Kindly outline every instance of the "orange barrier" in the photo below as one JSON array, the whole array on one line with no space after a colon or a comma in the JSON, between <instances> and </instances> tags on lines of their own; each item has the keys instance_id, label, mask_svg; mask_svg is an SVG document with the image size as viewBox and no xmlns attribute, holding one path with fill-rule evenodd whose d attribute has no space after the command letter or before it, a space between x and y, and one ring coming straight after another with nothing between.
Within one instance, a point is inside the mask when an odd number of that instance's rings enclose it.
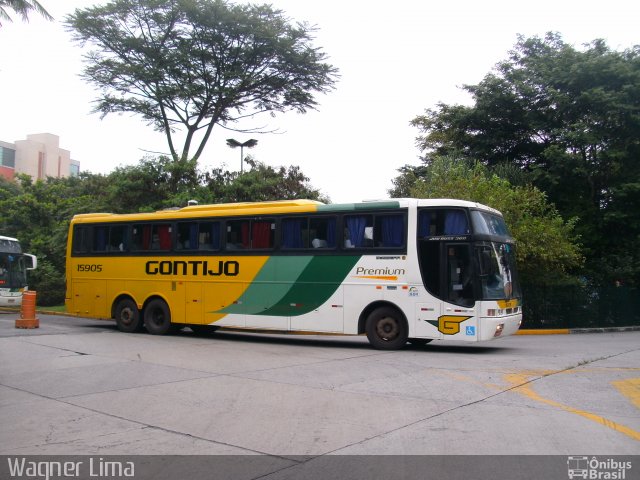
<instances>
[{"instance_id":1,"label":"orange barrier","mask_svg":"<svg viewBox=\"0 0 640 480\"><path fill-rule=\"evenodd\" d=\"M36 305L36 291L23 291L22 298L21 317L15 321L15 328L23 328L28 329L39 328L39 319L35 317Z\"/></svg>"}]
</instances>

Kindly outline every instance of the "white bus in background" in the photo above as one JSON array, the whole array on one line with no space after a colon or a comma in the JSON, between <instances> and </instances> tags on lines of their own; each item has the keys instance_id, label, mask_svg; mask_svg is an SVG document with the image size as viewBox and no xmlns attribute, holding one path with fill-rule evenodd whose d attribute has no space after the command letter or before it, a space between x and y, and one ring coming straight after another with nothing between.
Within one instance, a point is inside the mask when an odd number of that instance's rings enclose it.
<instances>
[{"instance_id":1,"label":"white bus in background","mask_svg":"<svg viewBox=\"0 0 640 480\"><path fill-rule=\"evenodd\" d=\"M23 253L19 241L15 238L0 235L0 306L20 306L22 302L22 291L28 290L27 275L27 271L37 268L37 259L34 255Z\"/></svg>"}]
</instances>

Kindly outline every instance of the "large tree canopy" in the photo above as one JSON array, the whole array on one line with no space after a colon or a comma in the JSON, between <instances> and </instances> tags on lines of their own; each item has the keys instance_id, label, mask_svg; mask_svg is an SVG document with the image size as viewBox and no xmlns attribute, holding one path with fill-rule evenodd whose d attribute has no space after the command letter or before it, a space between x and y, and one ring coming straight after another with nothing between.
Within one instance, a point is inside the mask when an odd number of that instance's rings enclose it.
<instances>
[{"instance_id":1,"label":"large tree canopy","mask_svg":"<svg viewBox=\"0 0 640 480\"><path fill-rule=\"evenodd\" d=\"M574 221L565 221L548 201L545 194L531 185L517 186L493 173L481 163L459 157L444 157L434 156L428 166L404 167L401 171L401 175L394 180L395 188L390 193L396 197L408 196L419 198L457 198L481 203L500 210L517 244L517 256L520 273L526 283L561 283L568 278L568 273L582 265L583 259L574 230Z\"/></svg>"},{"instance_id":2,"label":"large tree canopy","mask_svg":"<svg viewBox=\"0 0 640 480\"><path fill-rule=\"evenodd\" d=\"M621 52L610 50L603 41L597 40L579 50L563 42L558 34L549 34L544 38L520 38L508 59L502 62L478 84L463 87L472 95L473 106L440 104L414 119L413 124L421 130L418 142L428 164L430 156L461 152L490 166L507 163L527 171L534 184L544 192L566 218L579 217L576 229L582 238L592 274L609 283L616 279L640 283L640 210L628 207L640 204L640 46Z\"/></svg>"},{"instance_id":3,"label":"large tree canopy","mask_svg":"<svg viewBox=\"0 0 640 480\"><path fill-rule=\"evenodd\" d=\"M84 77L101 90L94 112L104 115L115 112L130 112L141 116L156 129L165 133L173 160L198 160L215 124L231 129L238 120L262 112L305 111L318 105L313 94L330 90L337 79L337 69L325 62L327 56L312 44L313 28L304 23L292 23L282 12L267 5L234 5L223 0L114 0L106 5L77 10L65 20L76 40L93 48L86 56ZM182 147L178 148L175 135L179 130L184 136Z\"/></svg>"}]
</instances>

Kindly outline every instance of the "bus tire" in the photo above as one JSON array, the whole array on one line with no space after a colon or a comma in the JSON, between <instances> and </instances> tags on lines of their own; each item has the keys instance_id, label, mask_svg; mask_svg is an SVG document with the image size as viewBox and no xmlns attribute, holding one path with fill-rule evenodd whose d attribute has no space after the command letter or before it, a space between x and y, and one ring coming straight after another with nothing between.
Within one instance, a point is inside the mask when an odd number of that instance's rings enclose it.
<instances>
[{"instance_id":1,"label":"bus tire","mask_svg":"<svg viewBox=\"0 0 640 480\"><path fill-rule=\"evenodd\" d=\"M132 333L141 331L143 324L141 319L140 312L135 302L132 299L126 298L118 302L115 309L115 318L118 329L123 332Z\"/></svg>"},{"instance_id":2,"label":"bus tire","mask_svg":"<svg viewBox=\"0 0 640 480\"><path fill-rule=\"evenodd\" d=\"M144 324L148 333L155 335L163 335L168 333L172 330L171 315L168 307L164 300L158 299L152 299L144 309Z\"/></svg>"},{"instance_id":3,"label":"bus tire","mask_svg":"<svg viewBox=\"0 0 640 480\"><path fill-rule=\"evenodd\" d=\"M397 309L390 307L380 307L371 312L366 321L365 330L368 339L370 343L374 348L384 350L393 350L401 348L405 345L408 337L408 328L405 320L403 316Z\"/></svg>"}]
</instances>

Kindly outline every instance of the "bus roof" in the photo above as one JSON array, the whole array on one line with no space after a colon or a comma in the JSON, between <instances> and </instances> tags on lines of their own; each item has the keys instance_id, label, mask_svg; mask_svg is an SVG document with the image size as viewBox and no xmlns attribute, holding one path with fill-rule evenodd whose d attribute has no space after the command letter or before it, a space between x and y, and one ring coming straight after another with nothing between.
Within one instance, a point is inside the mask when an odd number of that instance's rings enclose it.
<instances>
[{"instance_id":1,"label":"bus roof","mask_svg":"<svg viewBox=\"0 0 640 480\"><path fill-rule=\"evenodd\" d=\"M7 241L11 241L18 242L18 240L17 238L9 237L1 235L0 236L0 240Z\"/></svg>"},{"instance_id":2,"label":"bus roof","mask_svg":"<svg viewBox=\"0 0 640 480\"><path fill-rule=\"evenodd\" d=\"M156 220L164 218L170 219L189 218L200 218L204 215L209 216L245 216L265 214L276 214L322 212L340 212L405 208L413 204L419 207L454 207L479 209L502 215L497 210L475 202L453 199L421 199L403 198L395 199L369 200L356 203L325 204L318 201L301 199L297 200L228 203L199 205L192 205L181 208L172 208L153 212L124 214L102 213L76 214L73 219L73 223L115 222Z\"/></svg>"}]
</instances>

